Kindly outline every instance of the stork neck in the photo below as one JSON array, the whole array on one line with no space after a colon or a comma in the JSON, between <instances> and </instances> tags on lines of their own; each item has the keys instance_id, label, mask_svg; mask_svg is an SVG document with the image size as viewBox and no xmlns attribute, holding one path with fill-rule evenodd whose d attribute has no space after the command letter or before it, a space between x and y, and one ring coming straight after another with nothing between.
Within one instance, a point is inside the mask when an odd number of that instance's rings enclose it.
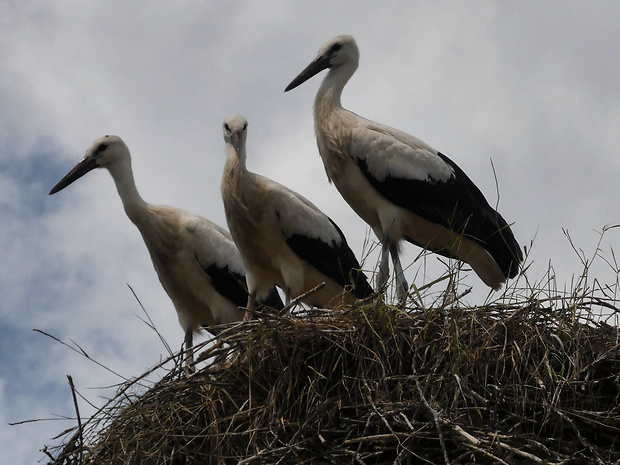
<instances>
[{"instance_id":1,"label":"stork neck","mask_svg":"<svg viewBox=\"0 0 620 465\"><path fill-rule=\"evenodd\" d=\"M260 214L260 208L251 208L250 204L254 205L257 199L256 194L257 193L256 176L252 173L248 172L245 163L245 148L242 148L241 157L238 157L234 148L231 144L227 144L226 151L226 161L222 180L221 189L226 213L226 217L232 233L234 229L230 222L233 222L243 228L250 228L256 226L254 222L253 217Z\"/></svg>"},{"instance_id":2,"label":"stork neck","mask_svg":"<svg viewBox=\"0 0 620 465\"><path fill-rule=\"evenodd\" d=\"M226 149L226 159L224 171L224 175L222 181L222 192L235 193L238 191L241 179L248 177L247 169L245 163L245 153L243 149L240 157L238 157L235 149L231 144L227 144Z\"/></svg>"},{"instance_id":3,"label":"stork neck","mask_svg":"<svg viewBox=\"0 0 620 465\"><path fill-rule=\"evenodd\" d=\"M125 210L130 219L135 220L136 216L139 212L144 210L147 204L140 195L137 189L134 178L130 159L126 159L107 167L113 178L119 195L122 201Z\"/></svg>"},{"instance_id":4,"label":"stork neck","mask_svg":"<svg viewBox=\"0 0 620 465\"><path fill-rule=\"evenodd\" d=\"M334 108L341 108L341 95L344 87L352 76L357 68L357 64L350 63L352 64L343 64L336 68L331 68L323 80L318 91L315 101L315 106L320 102L324 106L328 105Z\"/></svg>"},{"instance_id":5,"label":"stork neck","mask_svg":"<svg viewBox=\"0 0 620 465\"><path fill-rule=\"evenodd\" d=\"M341 96L345 82L333 79L333 77L330 72L322 82L315 99L315 106L335 108L341 108Z\"/></svg>"},{"instance_id":6,"label":"stork neck","mask_svg":"<svg viewBox=\"0 0 620 465\"><path fill-rule=\"evenodd\" d=\"M246 162L246 151L245 146L242 147L239 156L238 156L236 151L232 144L227 144L226 149L226 166L237 175L247 173Z\"/></svg>"}]
</instances>

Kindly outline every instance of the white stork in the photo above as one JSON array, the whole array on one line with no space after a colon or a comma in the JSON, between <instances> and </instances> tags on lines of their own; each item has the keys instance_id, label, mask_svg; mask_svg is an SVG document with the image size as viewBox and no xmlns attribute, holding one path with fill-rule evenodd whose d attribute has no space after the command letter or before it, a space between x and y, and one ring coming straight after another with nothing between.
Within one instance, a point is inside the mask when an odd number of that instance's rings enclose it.
<instances>
[{"instance_id":1,"label":"white stork","mask_svg":"<svg viewBox=\"0 0 620 465\"><path fill-rule=\"evenodd\" d=\"M267 178L248 171L246 167L246 153L247 121L241 116L230 116L224 122L223 127L226 146L226 160L222 182L222 193L228 226L243 259L246 270L249 295L247 317L255 307L254 299L263 297L275 284L281 288L289 298L295 298L313 289L324 282L325 287L303 300L307 304L321 306L335 305L342 300L351 301L352 297L365 298L373 292L342 232L334 222L303 196Z\"/></svg>"},{"instance_id":2,"label":"white stork","mask_svg":"<svg viewBox=\"0 0 620 465\"><path fill-rule=\"evenodd\" d=\"M400 299L406 297L408 290L398 255L400 242L404 240L442 255L468 262L485 284L497 291L507 279L516 276L523 257L519 245L504 218L490 206L479 189L452 160L415 137L395 129L365 119L343 108L341 104L341 92L358 67L359 51L354 38L348 35L340 35L331 39L321 47L317 57L286 87L285 92L293 89L324 69L330 69L317 92L314 104L315 129L318 147L329 179L357 214L370 225L382 244L382 250L378 278L378 289L384 289L388 276L388 251L392 258Z\"/></svg>"},{"instance_id":3,"label":"white stork","mask_svg":"<svg viewBox=\"0 0 620 465\"><path fill-rule=\"evenodd\" d=\"M141 233L160 281L173 303L181 326L185 332L186 361L190 367L193 362L193 333L201 328L242 320L244 313L240 308L246 304L248 295L245 285L245 274L242 260L228 232L199 215L173 207L149 204L142 199L136 187L132 170L130 153L126 145L120 137L109 135L97 139L74 168L50 191L51 195L63 189L90 171L96 168L107 168L113 179L127 215ZM264 293L266 305L280 307L284 306L273 286Z\"/></svg>"}]
</instances>

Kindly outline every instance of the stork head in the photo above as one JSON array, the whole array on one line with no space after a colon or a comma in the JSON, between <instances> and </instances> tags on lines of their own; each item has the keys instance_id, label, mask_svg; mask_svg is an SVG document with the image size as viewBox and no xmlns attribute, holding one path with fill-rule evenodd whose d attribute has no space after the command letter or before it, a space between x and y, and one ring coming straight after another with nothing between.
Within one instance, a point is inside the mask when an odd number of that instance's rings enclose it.
<instances>
[{"instance_id":1,"label":"stork head","mask_svg":"<svg viewBox=\"0 0 620 465\"><path fill-rule=\"evenodd\" d=\"M359 61L359 50L353 37L349 35L339 35L326 42L320 49L316 58L286 87L285 92L295 88L323 70L328 69L335 70L343 68L348 68L348 72L346 76L347 81L357 68Z\"/></svg>"},{"instance_id":2,"label":"stork head","mask_svg":"<svg viewBox=\"0 0 620 465\"><path fill-rule=\"evenodd\" d=\"M126 145L120 137L112 135L106 135L96 140L86 152L84 156L51 190L49 194L51 195L63 189L95 168L110 167L119 161L129 159L129 151Z\"/></svg>"},{"instance_id":3,"label":"stork head","mask_svg":"<svg viewBox=\"0 0 620 465\"><path fill-rule=\"evenodd\" d=\"M243 116L237 115L226 117L223 123L223 130L225 142L233 147L238 159L243 160L244 154L244 149L247 136L247 130L248 124L246 119Z\"/></svg>"}]
</instances>

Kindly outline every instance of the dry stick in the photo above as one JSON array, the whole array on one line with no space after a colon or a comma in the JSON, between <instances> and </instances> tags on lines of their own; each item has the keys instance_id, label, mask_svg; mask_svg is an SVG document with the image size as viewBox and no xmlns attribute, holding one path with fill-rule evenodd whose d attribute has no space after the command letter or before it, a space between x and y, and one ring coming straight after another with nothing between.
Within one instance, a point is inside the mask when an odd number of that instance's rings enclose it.
<instances>
[{"instance_id":1,"label":"dry stick","mask_svg":"<svg viewBox=\"0 0 620 465\"><path fill-rule=\"evenodd\" d=\"M400 441L392 428L390 424L382 413L380 413L372 399L369 393L367 395L367 401L372 407L375 413L381 420L384 424L390 431L389 437L396 438L400 444ZM368 385L366 380L364 378L364 384L367 389L370 393L370 389Z\"/></svg>"},{"instance_id":2,"label":"dry stick","mask_svg":"<svg viewBox=\"0 0 620 465\"><path fill-rule=\"evenodd\" d=\"M314 288L299 296L294 299L279 312L283 314L289 312L292 308L298 304L303 300L309 296L314 294L321 290L326 284L324 281Z\"/></svg>"},{"instance_id":3,"label":"dry stick","mask_svg":"<svg viewBox=\"0 0 620 465\"><path fill-rule=\"evenodd\" d=\"M466 442L465 446L490 458L494 460L493 464L494 463L498 463L504 465L510 465L510 463L505 461L493 454L486 450L472 444L467 444Z\"/></svg>"},{"instance_id":4,"label":"dry stick","mask_svg":"<svg viewBox=\"0 0 620 465\"><path fill-rule=\"evenodd\" d=\"M517 455L521 456L530 460L538 464L543 464L547 462L532 454L518 449L507 444L501 441L493 441L501 447ZM490 436L494 436L494 433L486 433Z\"/></svg>"},{"instance_id":5,"label":"dry stick","mask_svg":"<svg viewBox=\"0 0 620 465\"><path fill-rule=\"evenodd\" d=\"M508 463L480 448L482 445L482 441L473 436L458 425L454 425L453 430L459 434L478 450L486 454L503 463ZM500 447L509 451L517 455L521 456L539 464L543 464L546 462L533 454L515 448L501 441L492 441ZM487 435L496 439L496 435L493 433L487 433Z\"/></svg>"},{"instance_id":6,"label":"dry stick","mask_svg":"<svg viewBox=\"0 0 620 465\"><path fill-rule=\"evenodd\" d=\"M280 314L284 314L290 311L293 307L297 305L302 301L309 296L314 294L321 290L326 284L324 281L314 288L300 295L294 299L290 301L290 303L277 312ZM257 312L256 310L252 313L257 314L262 314L269 315L265 312ZM243 321L243 323L247 323L247 321ZM239 307L242 309L244 307Z\"/></svg>"},{"instance_id":7,"label":"dry stick","mask_svg":"<svg viewBox=\"0 0 620 465\"><path fill-rule=\"evenodd\" d=\"M444 454L444 458L447 464L450 463L448 458L444 440L440 427L440 423L447 424L451 426L453 430L467 440L474 448L500 462L501 463L508 465L506 462L487 451L481 448L481 441L465 431L465 430L458 425L450 425L447 421L442 419L437 411L430 406L421 389L420 382L416 379L416 386L419 392L423 402L427 408L433 415L438 432L441 446ZM511 451L516 454L527 458L537 463L544 463L541 459L531 454L519 450L499 441L498 442L499 446Z\"/></svg>"},{"instance_id":8,"label":"dry stick","mask_svg":"<svg viewBox=\"0 0 620 465\"><path fill-rule=\"evenodd\" d=\"M466 431L458 425L453 425L453 429L470 443L470 447L477 451L481 452L482 454L490 457L500 463L505 465L509 465L508 463L488 451L485 450L480 447L482 442L482 441L478 439Z\"/></svg>"},{"instance_id":9,"label":"dry stick","mask_svg":"<svg viewBox=\"0 0 620 465\"><path fill-rule=\"evenodd\" d=\"M354 460L361 465L365 465L366 464L361 456L358 452L347 449L341 449L341 451L345 454L350 456L353 457L353 461Z\"/></svg>"},{"instance_id":10,"label":"dry stick","mask_svg":"<svg viewBox=\"0 0 620 465\"><path fill-rule=\"evenodd\" d=\"M79 464L83 463L83 431L79 409L77 400L75 387L71 375L67 375L68 381L71 389L74 405L76 412L78 427L78 432L77 432L79 440Z\"/></svg>"},{"instance_id":11,"label":"dry stick","mask_svg":"<svg viewBox=\"0 0 620 465\"><path fill-rule=\"evenodd\" d=\"M409 433L402 433L393 432L389 433L385 433L359 437L345 440L341 443L344 445L349 445L359 443L368 442L387 441L395 439L399 440L399 435L400 437L409 438L413 436Z\"/></svg>"},{"instance_id":12,"label":"dry stick","mask_svg":"<svg viewBox=\"0 0 620 465\"><path fill-rule=\"evenodd\" d=\"M597 462L601 464L604 463L590 444L583 436L575 423L570 417L566 415L559 409L555 408L555 412L562 418L566 420L571 425L577 436L582 445L589 451L595 455Z\"/></svg>"},{"instance_id":13,"label":"dry stick","mask_svg":"<svg viewBox=\"0 0 620 465\"><path fill-rule=\"evenodd\" d=\"M229 339L238 336L236 330L245 325L252 324L252 321L248 322L236 321L238 322L215 325L209 328L216 329L219 331L217 336L214 336L203 341L198 344L193 346L192 350L196 352L209 344L214 343L210 348L199 354L196 360L196 363L200 362L210 357L215 357L222 353L230 352L230 348L224 346L224 344L228 342ZM184 355L187 351L187 349L180 351L179 355Z\"/></svg>"},{"instance_id":14,"label":"dry stick","mask_svg":"<svg viewBox=\"0 0 620 465\"><path fill-rule=\"evenodd\" d=\"M223 345L228 342L230 338L235 338L240 334L236 331L241 327L253 324L252 321L245 322L241 321L239 321L232 323L227 323L218 325L214 325L209 328L216 329L219 331L217 336L211 337L193 346L192 350L197 352L207 345L214 343L213 345L198 355L195 364L211 357L216 357L224 353L230 352L230 348ZM180 351L179 356L184 354L189 350L185 349ZM314 291L315 290L309 291L310 293Z\"/></svg>"},{"instance_id":15,"label":"dry stick","mask_svg":"<svg viewBox=\"0 0 620 465\"><path fill-rule=\"evenodd\" d=\"M440 444L441 445L445 463L448 465L450 465L450 463L445 444L445 441L441 429L440 423L442 422L438 412L430 406L424 395L422 390L418 379L416 377L415 381L417 389L420 395L423 402L428 410L432 413L434 420L438 433Z\"/></svg>"},{"instance_id":16,"label":"dry stick","mask_svg":"<svg viewBox=\"0 0 620 465\"><path fill-rule=\"evenodd\" d=\"M84 356L91 361L114 375L122 379L126 382L129 382L130 380L92 358L77 344L73 341L72 341L78 348L73 347L60 339L44 331L37 329L33 329L33 331L44 335L58 342L72 350Z\"/></svg>"},{"instance_id":17,"label":"dry stick","mask_svg":"<svg viewBox=\"0 0 620 465\"><path fill-rule=\"evenodd\" d=\"M252 462L259 459L264 456L270 454L275 454L286 451L290 450L290 447L287 446L269 450L266 449L258 451L256 454L239 461L237 465L244 465Z\"/></svg>"}]
</instances>

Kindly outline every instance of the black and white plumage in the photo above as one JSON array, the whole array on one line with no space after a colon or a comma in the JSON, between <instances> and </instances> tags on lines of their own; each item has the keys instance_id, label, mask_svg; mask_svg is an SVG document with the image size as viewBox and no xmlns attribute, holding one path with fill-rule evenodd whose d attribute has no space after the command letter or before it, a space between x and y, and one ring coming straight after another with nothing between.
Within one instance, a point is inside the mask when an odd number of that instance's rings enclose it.
<instances>
[{"instance_id":1,"label":"black and white plumage","mask_svg":"<svg viewBox=\"0 0 620 465\"><path fill-rule=\"evenodd\" d=\"M246 270L249 293L248 308L250 313L254 306L254 298L262 298L274 284L280 287L289 298L296 298L325 282L325 287L304 300L308 305L331 306L352 297L363 298L371 294L372 290L342 232L334 222L304 197L272 180L248 171L246 167L246 150L247 122L242 116L231 116L226 119L223 126L226 145L226 162L222 182L222 193L229 230L242 256Z\"/></svg>"},{"instance_id":2,"label":"black and white plumage","mask_svg":"<svg viewBox=\"0 0 620 465\"><path fill-rule=\"evenodd\" d=\"M210 221L196 214L169 206L149 204L142 199L136 187L132 171L130 152L120 137L109 135L97 139L74 168L50 191L50 195L63 189L90 171L96 168L107 168L113 179L127 215L141 233L162 286L173 302L181 326L185 332L185 342L188 353L187 361L190 365L193 361L192 350L193 333L200 328L242 320L244 313L239 307L243 307L248 300L242 259L228 232ZM273 306L283 306L274 286L265 295L265 304Z\"/></svg>"},{"instance_id":3,"label":"black and white plumage","mask_svg":"<svg viewBox=\"0 0 620 465\"><path fill-rule=\"evenodd\" d=\"M468 262L485 284L497 291L507 279L517 276L523 255L510 227L501 215L490 206L479 189L453 161L415 137L398 130L365 119L343 108L340 99L344 87L358 67L359 50L352 36L342 35L331 39L322 46L317 57L288 85L285 91L293 89L323 70L329 69L315 98L314 109L315 130L319 149L329 180L334 183L343 197L360 217L368 223L382 243L382 250L377 287L384 288L388 277L388 251L392 257L400 297L404 298L408 290L398 255L399 244L403 239L439 254Z\"/></svg>"}]
</instances>

